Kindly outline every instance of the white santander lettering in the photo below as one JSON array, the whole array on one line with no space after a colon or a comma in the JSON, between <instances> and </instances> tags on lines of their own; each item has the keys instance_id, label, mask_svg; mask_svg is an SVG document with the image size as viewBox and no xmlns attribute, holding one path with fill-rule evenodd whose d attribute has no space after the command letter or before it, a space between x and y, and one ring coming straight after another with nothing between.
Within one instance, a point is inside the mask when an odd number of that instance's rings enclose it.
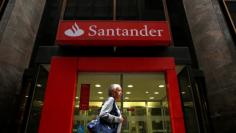
<instances>
[{"instance_id":1,"label":"white santander lettering","mask_svg":"<svg viewBox=\"0 0 236 133\"><path fill-rule=\"evenodd\" d=\"M163 30L159 29L161 30L157 30L158 34L158 36L162 36Z\"/></svg>"},{"instance_id":2,"label":"white santander lettering","mask_svg":"<svg viewBox=\"0 0 236 133\"><path fill-rule=\"evenodd\" d=\"M111 36L115 36L115 33L113 29L107 29L108 33L107 31L108 34L106 35Z\"/></svg>"},{"instance_id":3,"label":"white santander lettering","mask_svg":"<svg viewBox=\"0 0 236 133\"><path fill-rule=\"evenodd\" d=\"M95 25L90 25L89 28L88 36L126 36L124 37L129 36L133 37L134 36L139 37L137 36L143 37L147 37L149 36L154 37L158 36L156 37L161 37L163 34L164 30L162 29L152 29L154 28L149 29L148 26L149 25L143 25L142 29L125 29L117 28L111 29L113 28L105 29L99 28Z\"/></svg>"},{"instance_id":4,"label":"white santander lettering","mask_svg":"<svg viewBox=\"0 0 236 133\"><path fill-rule=\"evenodd\" d=\"M120 28L116 28L116 35L118 36L122 35L120 33L121 29Z\"/></svg>"},{"instance_id":5,"label":"white santander lettering","mask_svg":"<svg viewBox=\"0 0 236 133\"><path fill-rule=\"evenodd\" d=\"M122 33L122 36L129 36L128 29L124 29Z\"/></svg>"},{"instance_id":6,"label":"white santander lettering","mask_svg":"<svg viewBox=\"0 0 236 133\"><path fill-rule=\"evenodd\" d=\"M105 32L104 29L98 29L98 31L97 35L100 36L105 36Z\"/></svg>"},{"instance_id":7,"label":"white santander lettering","mask_svg":"<svg viewBox=\"0 0 236 133\"><path fill-rule=\"evenodd\" d=\"M140 35L143 36L148 36L148 34L147 30L148 32L147 25L144 25L144 28L140 30Z\"/></svg>"},{"instance_id":8,"label":"white santander lettering","mask_svg":"<svg viewBox=\"0 0 236 133\"><path fill-rule=\"evenodd\" d=\"M136 29L131 29L130 32L130 36L138 36L138 30ZM135 34L134 35L134 33L135 33Z\"/></svg>"},{"instance_id":9,"label":"white santander lettering","mask_svg":"<svg viewBox=\"0 0 236 133\"><path fill-rule=\"evenodd\" d=\"M92 25L89 27L89 31L88 35L91 36L96 36L97 32L96 31L97 26L96 25Z\"/></svg>"},{"instance_id":10,"label":"white santander lettering","mask_svg":"<svg viewBox=\"0 0 236 133\"><path fill-rule=\"evenodd\" d=\"M156 35L157 31L153 29L149 30L150 37L151 36L158 36Z\"/></svg>"}]
</instances>

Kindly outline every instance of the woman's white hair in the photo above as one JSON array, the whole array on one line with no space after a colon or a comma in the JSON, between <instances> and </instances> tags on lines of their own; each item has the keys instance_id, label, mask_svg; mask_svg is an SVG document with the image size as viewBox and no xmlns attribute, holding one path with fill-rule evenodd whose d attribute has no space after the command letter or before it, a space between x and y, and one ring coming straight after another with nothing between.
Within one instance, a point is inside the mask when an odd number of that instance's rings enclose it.
<instances>
[{"instance_id":1,"label":"woman's white hair","mask_svg":"<svg viewBox=\"0 0 236 133\"><path fill-rule=\"evenodd\" d=\"M108 89L108 95L111 96L112 96L112 92L115 90L117 89L115 88L120 88L122 87L118 84L111 84L109 88Z\"/></svg>"}]
</instances>

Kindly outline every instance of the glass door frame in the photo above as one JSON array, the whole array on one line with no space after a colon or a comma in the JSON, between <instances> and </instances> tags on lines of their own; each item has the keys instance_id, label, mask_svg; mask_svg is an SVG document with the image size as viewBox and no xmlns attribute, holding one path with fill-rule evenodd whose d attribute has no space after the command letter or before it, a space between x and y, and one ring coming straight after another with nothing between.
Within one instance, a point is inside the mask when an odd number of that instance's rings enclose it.
<instances>
[{"instance_id":1,"label":"glass door frame","mask_svg":"<svg viewBox=\"0 0 236 133\"><path fill-rule=\"evenodd\" d=\"M170 112L171 132L174 133L185 133L185 128L181 102L178 83L177 76L175 68L175 62L174 58L168 57L163 58L155 57L90 57L53 57L51 61L51 65L47 84L43 108L41 114L39 129L39 133L50 133L54 132L61 133L71 133L73 128L74 109L77 84L78 72L164 72L165 76L167 92L169 111Z\"/></svg>"}]
</instances>

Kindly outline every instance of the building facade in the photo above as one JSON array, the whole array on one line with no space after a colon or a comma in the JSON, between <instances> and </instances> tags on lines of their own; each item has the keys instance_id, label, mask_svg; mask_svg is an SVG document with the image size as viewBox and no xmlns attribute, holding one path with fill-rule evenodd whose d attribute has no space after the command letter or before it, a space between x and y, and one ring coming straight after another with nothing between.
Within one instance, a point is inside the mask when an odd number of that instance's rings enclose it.
<instances>
[{"instance_id":1,"label":"building facade","mask_svg":"<svg viewBox=\"0 0 236 133\"><path fill-rule=\"evenodd\" d=\"M236 1L198 0L187 1L183 0L103 0L99 1L93 0L41 0L37 1L9 0L3 0L0 4L1 9L0 24L0 89L1 122L0 132L26 132L30 133L37 132L76 132L78 124L85 126L93 118L106 96L106 88L113 83L120 83L124 89L123 99L118 104L127 118L127 122L123 126L122 132L140 132L207 133L211 132L222 133L235 132L235 89L236 85L234 81L236 74L235 27L235 6ZM108 37L96 38L75 39L67 38L62 42L59 33L62 22L71 22L71 27L67 28L74 35L75 31L84 30L82 24L94 23L103 27L116 27L115 31L97 29L93 27L91 34L97 30L98 35L113 35L113 40ZM146 39L137 36L156 36L164 34L161 29L155 32L148 28L152 24L158 24L164 21L168 28L169 39L165 41ZM140 31L132 34L136 39L120 39L119 35L128 35L129 25L131 28L130 33L141 24ZM121 28L123 25L125 30Z\"/></svg>"}]
</instances>

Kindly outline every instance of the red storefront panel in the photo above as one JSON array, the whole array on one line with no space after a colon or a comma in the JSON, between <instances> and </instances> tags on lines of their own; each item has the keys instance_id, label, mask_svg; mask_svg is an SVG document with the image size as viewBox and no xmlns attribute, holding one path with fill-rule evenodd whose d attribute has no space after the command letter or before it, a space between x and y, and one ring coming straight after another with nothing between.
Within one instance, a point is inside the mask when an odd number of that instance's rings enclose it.
<instances>
[{"instance_id":1,"label":"red storefront panel","mask_svg":"<svg viewBox=\"0 0 236 133\"><path fill-rule=\"evenodd\" d=\"M41 113L41 120L39 129L39 133L70 133L72 132L72 128L74 111L74 103L76 92L77 73L76 69L77 59L75 58L58 58L56 57L52 59L49 76L48 79L44 102L43 109Z\"/></svg>"},{"instance_id":2,"label":"red storefront panel","mask_svg":"<svg viewBox=\"0 0 236 133\"><path fill-rule=\"evenodd\" d=\"M50 133L54 132L61 133L70 133L72 132L74 112L74 107L77 76L77 72L165 72L166 80L167 92L169 107L171 126L172 133L185 133L184 118L183 119L182 107L180 97L174 60L173 58L108 58L76 58L54 57L52 61L49 77L45 100L40 122L39 133Z\"/></svg>"}]
</instances>

